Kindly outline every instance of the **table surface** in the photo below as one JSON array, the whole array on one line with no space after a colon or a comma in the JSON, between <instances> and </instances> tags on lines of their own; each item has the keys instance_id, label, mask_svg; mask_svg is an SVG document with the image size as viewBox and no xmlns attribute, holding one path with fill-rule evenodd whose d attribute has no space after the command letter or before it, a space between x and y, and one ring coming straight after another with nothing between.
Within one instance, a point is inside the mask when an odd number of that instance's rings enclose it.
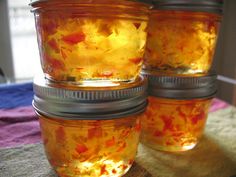
<instances>
[{"instance_id":1,"label":"table surface","mask_svg":"<svg viewBox=\"0 0 236 177\"><path fill-rule=\"evenodd\" d=\"M198 145L192 150L184 152L174 153L169 153L153 150L139 143L137 156L134 164L125 177L212 177L229 177L236 176L236 108L218 99L214 99L208 118L204 135ZM44 154L43 145L41 144L40 131L38 121L31 104L33 96L32 83L23 83L25 84L4 85L0 86L0 177L54 177L56 176L48 163Z\"/></svg>"}]
</instances>

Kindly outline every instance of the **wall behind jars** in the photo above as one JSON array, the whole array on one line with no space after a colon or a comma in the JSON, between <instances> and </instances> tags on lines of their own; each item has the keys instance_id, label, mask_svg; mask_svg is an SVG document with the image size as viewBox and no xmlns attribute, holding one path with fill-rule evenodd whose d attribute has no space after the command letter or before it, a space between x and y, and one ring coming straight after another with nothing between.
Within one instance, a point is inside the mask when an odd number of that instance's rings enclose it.
<instances>
[{"instance_id":1,"label":"wall behind jars","mask_svg":"<svg viewBox=\"0 0 236 177\"><path fill-rule=\"evenodd\" d=\"M7 0L1 0L0 3L0 67L1 75L0 75L2 78L4 74L9 81L14 81L14 72L12 56L11 47L10 33L9 26L9 22L8 9ZM1 79L0 82L5 82L6 79Z\"/></svg>"},{"instance_id":2,"label":"wall behind jars","mask_svg":"<svg viewBox=\"0 0 236 177\"><path fill-rule=\"evenodd\" d=\"M218 97L226 101L235 105L236 105L236 18L235 20L236 14L236 1L234 0L225 0L224 9L224 13L219 37L214 60L213 67L217 72L219 74L218 79L220 80L218 86L219 90L218 91L217 97Z\"/></svg>"}]
</instances>

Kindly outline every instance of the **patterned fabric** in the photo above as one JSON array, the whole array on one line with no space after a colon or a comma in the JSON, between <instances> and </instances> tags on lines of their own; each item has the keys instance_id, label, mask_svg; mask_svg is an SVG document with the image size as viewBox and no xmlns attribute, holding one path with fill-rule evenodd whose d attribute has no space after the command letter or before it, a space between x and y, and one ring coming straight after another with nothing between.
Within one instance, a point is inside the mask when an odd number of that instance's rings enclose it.
<instances>
[{"instance_id":1,"label":"patterned fabric","mask_svg":"<svg viewBox=\"0 0 236 177\"><path fill-rule=\"evenodd\" d=\"M148 148L141 144L139 146L138 152L135 163L125 177L230 177L236 175L236 108L235 108L220 100L214 98L210 111L211 111L208 118L204 136L196 147L190 151L178 153L167 153L153 150ZM32 83L26 83L24 84L4 85L0 86L0 177L54 177L56 176L46 159L40 137L40 131L38 121L31 104L33 97Z\"/></svg>"}]
</instances>

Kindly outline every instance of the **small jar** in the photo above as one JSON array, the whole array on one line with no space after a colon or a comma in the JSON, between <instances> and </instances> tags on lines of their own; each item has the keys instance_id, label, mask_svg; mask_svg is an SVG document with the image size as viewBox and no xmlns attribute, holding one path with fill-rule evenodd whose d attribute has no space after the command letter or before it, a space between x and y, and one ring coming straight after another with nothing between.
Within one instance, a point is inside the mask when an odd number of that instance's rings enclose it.
<instances>
[{"instance_id":1,"label":"small jar","mask_svg":"<svg viewBox=\"0 0 236 177\"><path fill-rule=\"evenodd\" d=\"M216 75L212 73L208 75L200 77L179 77L150 75L146 73L145 75L149 78L149 89L148 87L149 95L149 104L142 121L142 125L141 142L146 145L156 150L171 151L184 151L189 150L195 147L203 133L210 105L213 98L216 92Z\"/></svg>"},{"instance_id":2,"label":"small jar","mask_svg":"<svg viewBox=\"0 0 236 177\"><path fill-rule=\"evenodd\" d=\"M150 20L148 29L147 46L144 59L144 68L147 70L153 70L170 75L205 75L210 69L213 61L213 57L215 50L220 23L222 16L222 10L223 0L191 0L187 1L183 0L154 0L155 4L154 8L151 11Z\"/></svg>"},{"instance_id":3,"label":"small jar","mask_svg":"<svg viewBox=\"0 0 236 177\"><path fill-rule=\"evenodd\" d=\"M143 62L143 58L146 41L146 32L148 16L148 10L150 6L147 0L140 1L122 0L85 0L81 1L67 0L38 0L31 3L35 17L37 35L40 55L43 72L48 79L59 82L69 82L74 84L85 85L89 82L106 81L134 81L138 76Z\"/></svg>"},{"instance_id":4,"label":"small jar","mask_svg":"<svg viewBox=\"0 0 236 177\"><path fill-rule=\"evenodd\" d=\"M43 80L37 79L34 82L34 90L35 94L33 104L39 119L45 152L49 162L59 176L82 177L92 176L93 177L119 177L125 174L131 166L135 158L141 130L140 121L140 117L147 104L146 97L146 81L142 78L138 78L135 84L127 85L103 89L99 88L95 88L65 89L61 86L55 84L47 83Z\"/></svg>"}]
</instances>

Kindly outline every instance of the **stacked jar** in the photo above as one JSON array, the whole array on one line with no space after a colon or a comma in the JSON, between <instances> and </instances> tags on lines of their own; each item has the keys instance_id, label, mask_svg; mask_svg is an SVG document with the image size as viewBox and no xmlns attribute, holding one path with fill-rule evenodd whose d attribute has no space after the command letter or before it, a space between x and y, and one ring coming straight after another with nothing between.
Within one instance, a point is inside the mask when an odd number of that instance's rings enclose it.
<instances>
[{"instance_id":1,"label":"stacked jar","mask_svg":"<svg viewBox=\"0 0 236 177\"><path fill-rule=\"evenodd\" d=\"M191 0L187 1L183 0L153 0L155 6L151 11L148 32L147 45L144 60L143 74L149 79L149 105L144 119L141 140L143 143L157 150L172 151L183 151L191 149L196 145L203 132L204 129L210 103L216 91L216 74L211 71L211 67L215 50L222 12L223 0Z\"/></svg>"},{"instance_id":2,"label":"stacked jar","mask_svg":"<svg viewBox=\"0 0 236 177\"><path fill-rule=\"evenodd\" d=\"M45 152L49 162L59 176L84 177L88 176L119 177L125 174L131 166L135 158L141 130L140 118L147 105L147 81L140 75L146 43L148 15L151 3L145 0L46 0L36 0L31 3L35 17L37 35L42 68L45 77L34 79L34 98L33 105L39 118Z\"/></svg>"}]
</instances>

